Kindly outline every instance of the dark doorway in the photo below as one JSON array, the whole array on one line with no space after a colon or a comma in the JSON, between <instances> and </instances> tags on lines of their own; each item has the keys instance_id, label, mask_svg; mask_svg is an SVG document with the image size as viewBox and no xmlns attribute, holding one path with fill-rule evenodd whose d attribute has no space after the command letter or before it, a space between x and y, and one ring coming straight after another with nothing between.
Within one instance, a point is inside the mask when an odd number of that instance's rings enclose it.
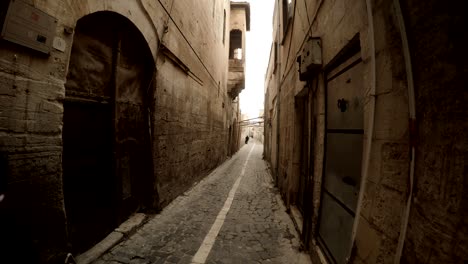
<instances>
[{"instance_id":1,"label":"dark doorway","mask_svg":"<svg viewBox=\"0 0 468 264\"><path fill-rule=\"evenodd\" d=\"M154 68L151 53L144 38L135 26L123 16L109 12L98 12L79 19L76 27L66 86L66 96L64 106L63 151L64 191L70 238L74 252L83 252L103 238L132 213L152 203L153 192L151 147L149 134L148 94Z\"/></svg>"},{"instance_id":2,"label":"dark doorway","mask_svg":"<svg viewBox=\"0 0 468 264\"><path fill-rule=\"evenodd\" d=\"M89 240L89 244L95 242L111 231L116 223L114 216L115 212L114 192L115 182L113 175L112 142L112 117L110 105L89 104L85 106L76 102L65 102L64 129L63 133L64 149L63 159L64 173L64 187L67 215L71 225L70 234L73 241L79 251L85 250L87 243L82 244L77 241L84 241Z\"/></svg>"},{"instance_id":3,"label":"dark doorway","mask_svg":"<svg viewBox=\"0 0 468 264\"><path fill-rule=\"evenodd\" d=\"M296 204L301 213L304 214L305 208L305 196L307 184L309 176L309 151L310 153L309 146L310 146L309 139L309 133L310 135L309 126L310 117L309 110L309 95L308 92L305 96L297 98L299 123L299 129L300 137L299 141L300 168L298 192L298 196L296 200Z\"/></svg>"}]
</instances>

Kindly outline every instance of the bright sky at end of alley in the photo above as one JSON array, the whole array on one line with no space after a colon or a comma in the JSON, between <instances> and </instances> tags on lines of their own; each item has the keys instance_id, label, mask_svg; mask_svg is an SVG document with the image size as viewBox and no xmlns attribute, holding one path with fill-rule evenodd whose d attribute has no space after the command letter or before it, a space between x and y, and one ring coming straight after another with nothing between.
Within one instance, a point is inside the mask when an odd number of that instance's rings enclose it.
<instances>
[{"instance_id":1,"label":"bright sky at end of alley","mask_svg":"<svg viewBox=\"0 0 468 264\"><path fill-rule=\"evenodd\" d=\"M264 80L269 58L272 39L272 20L274 4L274 0L249 0L251 11L251 28L246 37L246 87L240 94L240 104L242 113L246 114L250 117L255 117L259 116L259 111L264 108Z\"/></svg>"}]
</instances>

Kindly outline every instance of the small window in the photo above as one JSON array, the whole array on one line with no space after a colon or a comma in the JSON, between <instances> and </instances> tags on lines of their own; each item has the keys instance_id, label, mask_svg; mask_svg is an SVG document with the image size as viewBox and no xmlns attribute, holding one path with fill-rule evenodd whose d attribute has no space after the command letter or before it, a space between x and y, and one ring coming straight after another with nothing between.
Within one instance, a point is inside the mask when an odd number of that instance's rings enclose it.
<instances>
[{"instance_id":1,"label":"small window","mask_svg":"<svg viewBox=\"0 0 468 264\"><path fill-rule=\"evenodd\" d=\"M242 60L242 54L243 56L242 47L242 31L238 30L232 30L230 33L230 42L229 55L229 59L235 59Z\"/></svg>"}]
</instances>

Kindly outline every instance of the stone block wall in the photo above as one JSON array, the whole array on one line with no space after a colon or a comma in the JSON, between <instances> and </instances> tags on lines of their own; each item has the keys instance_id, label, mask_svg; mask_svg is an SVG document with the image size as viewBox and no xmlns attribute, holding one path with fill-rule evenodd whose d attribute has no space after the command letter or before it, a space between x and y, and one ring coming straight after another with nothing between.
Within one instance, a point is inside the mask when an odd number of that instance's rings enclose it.
<instances>
[{"instance_id":1,"label":"stone block wall","mask_svg":"<svg viewBox=\"0 0 468 264\"><path fill-rule=\"evenodd\" d=\"M67 246L67 222L62 179L62 152L63 102L65 95L65 85L73 39L73 31L79 19L89 14L102 11L113 12L125 17L139 29L148 45L156 65L156 73L151 86L152 94L152 136L155 191L159 200L154 200L153 207L163 207L223 161L227 157L229 127L238 117L238 103L234 103L227 95L228 48L229 40L228 30L223 30L223 25L229 25L230 2L226 0L222 1L169 1L125 0L111 1L29 1L37 8L49 14L57 19L56 35L67 44L64 52L53 49L48 56L6 41L0 41L0 151L6 155L9 163L9 179L6 199L0 205L2 211L7 217L5 221L16 222L25 228L25 250L31 252L32 262L46 263L63 262L65 253L74 250ZM161 52L161 46L170 52Z\"/></svg>"},{"instance_id":2,"label":"stone block wall","mask_svg":"<svg viewBox=\"0 0 468 264\"><path fill-rule=\"evenodd\" d=\"M288 205L294 201L298 172L296 161L298 148L292 146L297 140L297 123L302 120L295 120L294 99L306 86L297 79L295 60L308 36L320 37L322 42L323 67L326 68L353 37L359 35L360 55L363 65L364 91L365 95L363 157L368 143L371 142L368 169L367 178L361 182L362 199L358 205L360 212L355 221L356 235L350 257L351 263L392 263L397 257L397 245L405 242L401 261L407 263L461 263L467 260L466 221L466 197L465 192L466 176L466 109L461 106L468 100L462 74L467 68L462 58L466 57L466 40L458 33L467 19L461 14L462 7L460 3L450 5L432 1L422 3L415 1L402 3L403 14L411 56L413 63L410 69L405 66L401 26L397 18L397 9L392 1L371 1L372 19L368 20L366 1L349 2L345 1L307 1L296 1L293 19L279 28L285 32L273 38L282 44L280 54L280 82L272 80L272 73L267 75L266 93L267 97L265 109L271 108L276 85L280 85L280 142L268 143L266 156L274 156L273 148L280 146L279 171L277 183ZM309 147L314 166L308 191L312 193L312 203L305 213L303 238L316 260L320 261L317 244L318 216L320 212L325 143L325 109L326 87L323 75L319 74L309 87L312 97L312 105L315 129L310 135L314 140ZM415 141L416 151L414 187L407 234L401 238L403 218L410 187L410 137ZM413 73L416 98L416 122L414 132L409 128L408 70ZM376 94L370 94L373 70L372 59L375 55ZM372 136L369 127L372 110L375 115ZM274 21L282 22L281 11L275 13ZM374 34L370 36L369 23L374 27ZM375 109L370 108L372 99L375 99ZM371 42L375 45L375 54L371 51ZM271 55L268 72L272 71Z\"/></svg>"},{"instance_id":3,"label":"stone block wall","mask_svg":"<svg viewBox=\"0 0 468 264\"><path fill-rule=\"evenodd\" d=\"M58 52L48 57L35 53L13 44L2 41L0 46L0 150L8 159L8 184L5 200L0 204L2 243L2 249L13 248L13 251L2 251L9 256L21 255L20 249L29 250L29 259L33 262L39 258L44 262L58 254L57 248L65 249L66 245L66 216L64 210L64 205L62 188L61 167L62 149L61 135L63 107L61 101L64 96L63 83L62 79L66 72L63 65L64 55ZM48 239L40 240L41 236ZM43 255L38 252L48 252ZM49 219L44 219L45 214Z\"/></svg>"},{"instance_id":4,"label":"stone block wall","mask_svg":"<svg viewBox=\"0 0 468 264\"><path fill-rule=\"evenodd\" d=\"M237 107L227 95L227 82L229 34L228 29L222 30L224 11L227 13L225 26L229 25L229 1L205 1L208 8L201 8L200 3L191 1L175 1L172 10L175 23L169 18L168 31L163 37L163 44L188 68L184 69L179 65L164 57L158 58L156 65L158 70L156 77L154 144L156 177L158 181L157 189L163 206L179 195L215 167L227 157L229 125L233 125L236 115ZM171 8L172 3L168 3L167 10ZM222 33L226 34L224 44ZM198 10L195 14L188 10Z\"/></svg>"},{"instance_id":5,"label":"stone block wall","mask_svg":"<svg viewBox=\"0 0 468 264\"><path fill-rule=\"evenodd\" d=\"M466 9L466 3L456 2L446 5L437 1L426 1L422 4L415 1L409 1L401 4L405 20L412 60L416 101L416 145L415 184L407 234L404 246L402 262L411 263L464 263L468 261L468 198L467 194L468 182L468 139L467 135L468 123L468 111L465 106L468 101L468 94L466 78L467 39L460 34L467 23L466 15L462 10Z\"/></svg>"},{"instance_id":6,"label":"stone block wall","mask_svg":"<svg viewBox=\"0 0 468 264\"><path fill-rule=\"evenodd\" d=\"M265 105L264 109L265 115L265 133L264 156L271 166L272 173L274 173L276 179L277 158L277 131L278 111L277 113L278 87L277 82L279 70L277 70L278 64L279 62L277 46L278 24L278 20L273 18L272 29L272 39L276 39L271 45L269 61L265 76ZM276 1L275 3L273 16L276 17L279 11Z\"/></svg>"}]
</instances>

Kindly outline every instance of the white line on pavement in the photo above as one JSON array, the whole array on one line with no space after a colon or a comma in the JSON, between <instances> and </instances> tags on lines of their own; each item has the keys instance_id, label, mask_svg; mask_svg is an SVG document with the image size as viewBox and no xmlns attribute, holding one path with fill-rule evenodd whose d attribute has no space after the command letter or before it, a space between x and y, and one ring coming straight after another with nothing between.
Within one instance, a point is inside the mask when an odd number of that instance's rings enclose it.
<instances>
[{"instance_id":1,"label":"white line on pavement","mask_svg":"<svg viewBox=\"0 0 468 264\"><path fill-rule=\"evenodd\" d=\"M191 264L204 264L216 240L216 238L220 230L224 223L226 216L229 211L233 201L236 192L245 173L246 167L253 149L255 147L255 143L254 143L247 156L246 160L244 164L241 172L236 181L231 189L227 198L222 208L218 214L215 221L212 226L210 230L204 239L199 249L193 258Z\"/></svg>"}]
</instances>

